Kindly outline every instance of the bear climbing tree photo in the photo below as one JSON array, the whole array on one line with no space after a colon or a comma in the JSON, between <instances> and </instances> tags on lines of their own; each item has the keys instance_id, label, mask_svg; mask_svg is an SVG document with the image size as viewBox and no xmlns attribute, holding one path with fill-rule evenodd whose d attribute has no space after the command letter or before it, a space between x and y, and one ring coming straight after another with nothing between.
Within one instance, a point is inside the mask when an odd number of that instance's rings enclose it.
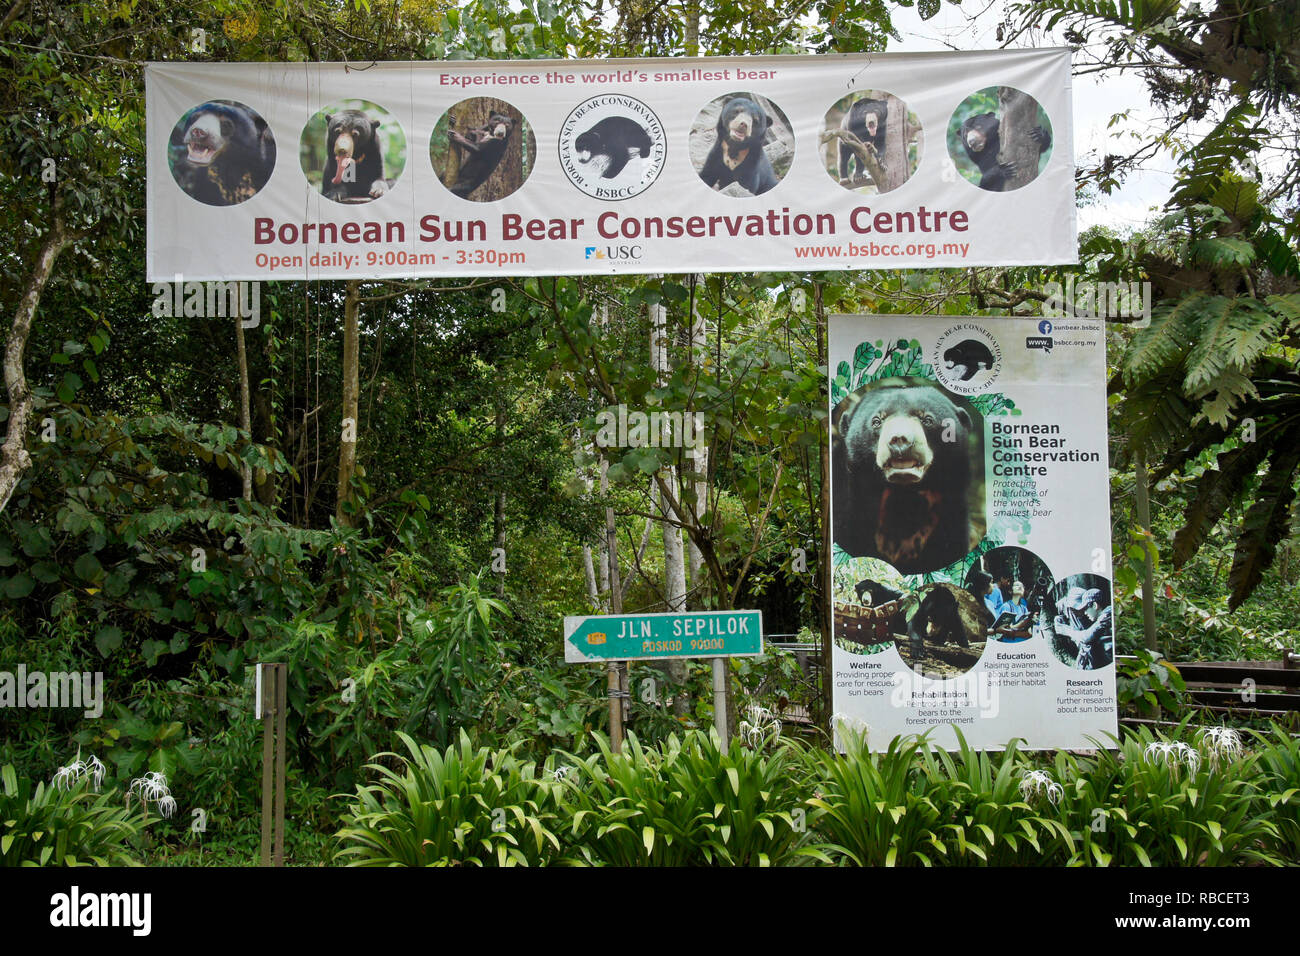
<instances>
[{"instance_id":1,"label":"bear climbing tree photo","mask_svg":"<svg viewBox=\"0 0 1300 956\"><path fill-rule=\"evenodd\" d=\"M436 125L430 143L430 160L441 182L456 196L476 202L491 202L508 197L521 188L534 168L536 156L536 141L531 127L520 111L507 101L487 96L464 100L445 112Z\"/></svg>"},{"instance_id":2,"label":"bear climbing tree photo","mask_svg":"<svg viewBox=\"0 0 1300 956\"><path fill-rule=\"evenodd\" d=\"M1043 164L1049 158L1052 144L1051 124L1045 112L1033 97L1011 87L990 87L968 97L953 114L948 131L948 148L954 163L963 176L988 191L999 192L1015 190L1035 180Z\"/></svg>"}]
</instances>

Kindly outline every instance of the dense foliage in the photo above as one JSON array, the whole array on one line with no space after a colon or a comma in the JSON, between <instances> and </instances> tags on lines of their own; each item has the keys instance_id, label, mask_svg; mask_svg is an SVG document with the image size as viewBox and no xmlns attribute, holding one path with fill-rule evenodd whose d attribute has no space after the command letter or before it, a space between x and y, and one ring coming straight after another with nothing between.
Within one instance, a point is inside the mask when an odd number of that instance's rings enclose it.
<instances>
[{"instance_id":1,"label":"dense foliage","mask_svg":"<svg viewBox=\"0 0 1300 956\"><path fill-rule=\"evenodd\" d=\"M1295 643L1300 410L1300 155L1294 147L1300 26L1294 4L1225 0L1199 7L1165 0L1059 0L1022 4L997 29L997 42L1070 41L1091 69L1138 69L1170 123L1123 155L1105 152L1079 159L1079 201L1097 203L1164 154L1176 162L1169 205L1140 230L1085 233L1078 268L355 283L359 332L349 349L344 283L265 283L261 325L244 331L245 397L234 322L157 316L143 274L143 62L168 59L277 61L856 52L887 50L900 6L933 16L939 1L815 0L790 9L746 0L674 4L417 0L138 2L19 0L0 21L0 125L11 148L0 153L1 291L18 378L7 371L0 495L0 670L103 671L105 710L97 720L69 710L0 709L1 862L249 862L255 853L260 749L248 664L271 660L289 665L290 857L301 863L623 864L1242 863L1300 859L1295 740L1278 730L1228 761L1185 767L1141 734L1093 757L932 753L915 741L833 757L820 730L806 747L712 739L708 665L632 668L627 714L637 740L612 753L603 673L562 663L561 616L608 609L759 607L770 633L819 640L826 596L822 541L827 315L834 312L1025 315L1041 312L1044 283L1066 279L1151 283L1150 326L1110 325L1112 484L1120 649L1141 646L1142 572L1152 559L1158 645L1169 659L1274 659ZM185 815L201 809L206 830L127 815L107 796L35 785L78 750L102 755L115 779L165 773ZM597 413L617 404L702 413L708 423L708 467L668 448L592 449ZM789 655L731 664L736 715L803 711L825 726L824 699ZM1148 654L1121 672L1121 696L1145 716L1184 715L1178 675ZM670 583L666 533L688 547L685 593ZM341 435L349 375L359 381L355 447ZM1153 517L1144 528L1130 505L1141 473L1150 476ZM337 842L338 793L351 801Z\"/></svg>"}]
</instances>

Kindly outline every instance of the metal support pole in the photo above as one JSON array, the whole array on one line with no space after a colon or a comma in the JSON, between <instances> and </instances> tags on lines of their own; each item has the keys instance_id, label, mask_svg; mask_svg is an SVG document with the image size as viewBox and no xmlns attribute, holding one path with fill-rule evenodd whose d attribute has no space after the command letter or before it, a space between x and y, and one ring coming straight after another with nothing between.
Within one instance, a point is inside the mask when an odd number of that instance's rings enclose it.
<instances>
[{"instance_id":1,"label":"metal support pole","mask_svg":"<svg viewBox=\"0 0 1300 956\"><path fill-rule=\"evenodd\" d=\"M712 668L714 707L714 725L722 742L723 747L727 747L729 743L728 710L726 688L727 690L727 658L712 658Z\"/></svg>"},{"instance_id":2,"label":"metal support pole","mask_svg":"<svg viewBox=\"0 0 1300 956\"><path fill-rule=\"evenodd\" d=\"M285 773L287 738L287 666L283 664L259 664L257 666L257 701L256 716L263 721L263 745L261 843L260 862L262 866L283 867L285 816Z\"/></svg>"}]
</instances>

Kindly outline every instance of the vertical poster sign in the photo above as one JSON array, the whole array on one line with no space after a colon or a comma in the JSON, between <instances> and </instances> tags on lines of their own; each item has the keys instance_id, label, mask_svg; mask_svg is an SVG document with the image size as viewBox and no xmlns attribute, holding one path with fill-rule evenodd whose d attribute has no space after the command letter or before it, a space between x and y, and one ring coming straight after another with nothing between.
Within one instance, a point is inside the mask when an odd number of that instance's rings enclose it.
<instances>
[{"instance_id":1,"label":"vertical poster sign","mask_svg":"<svg viewBox=\"0 0 1300 956\"><path fill-rule=\"evenodd\" d=\"M896 736L929 732L938 746L956 745L956 730L977 749L1001 749L1015 737L1032 749L1090 747L1117 731L1106 410L1104 327L1101 321L861 315L833 317L830 332L830 371L834 711L845 725L867 732L870 749L883 751Z\"/></svg>"}]
</instances>

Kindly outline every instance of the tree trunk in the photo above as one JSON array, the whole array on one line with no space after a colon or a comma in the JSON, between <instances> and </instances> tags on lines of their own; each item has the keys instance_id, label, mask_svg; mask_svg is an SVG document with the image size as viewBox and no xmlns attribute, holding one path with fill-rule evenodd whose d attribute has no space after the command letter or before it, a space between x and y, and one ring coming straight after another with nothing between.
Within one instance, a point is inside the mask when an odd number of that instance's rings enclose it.
<instances>
[{"instance_id":1,"label":"tree trunk","mask_svg":"<svg viewBox=\"0 0 1300 956\"><path fill-rule=\"evenodd\" d=\"M249 376L243 321L243 317L238 314L240 309L235 309L236 314L234 319L239 372L240 426L246 433L250 442L252 441ZM253 490L252 471L246 460L241 465L241 475L243 487L243 501L251 503Z\"/></svg>"},{"instance_id":2,"label":"tree trunk","mask_svg":"<svg viewBox=\"0 0 1300 956\"><path fill-rule=\"evenodd\" d=\"M343 360L343 398L336 512L337 521L346 528L355 525L355 518L345 510L344 504L351 499L353 479L356 467L357 422L359 399L359 325L358 318L360 299L358 280L350 280L347 285L345 304L345 318Z\"/></svg>"},{"instance_id":3,"label":"tree trunk","mask_svg":"<svg viewBox=\"0 0 1300 956\"><path fill-rule=\"evenodd\" d=\"M684 6L684 41L685 55L689 57L695 57L699 55L699 32L700 10L699 0L687 0Z\"/></svg>"},{"instance_id":4,"label":"tree trunk","mask_svg":"<svg viewBox=\"0 0 1300 956\"><path fill-rule=\"evenodd\" d=\"M55 262L61 251L81 234L69 231L63 221L59 204L56 199L52 228L42 244L14 317L4 353L4 373L9 409L6 437L0 449L0 513L6 508L22 476L31 467L31 459L26 447L27 434L33 403L32 396L25 377L24 362L25 348L43 291L52 273Z\"/></svg>"},{"instance_id":5,"label":"tree trunk","mask_svg":"<svg viewBox=\"0 0 1300 956\"><path fill-rule=\"evenodd\" d=\"M888 116L886 123L886 144L884 160L886 167L884 172L885 182L879 191L884 192L892 191L905 183L908 177L908 124L906 114L906 105L894 95L887 95L886 100Z\"/></svg>"},{"instance_id":6,"label":"tree trunk","mask_svg":"<svg viewBox=\"0 0 1300 956\"><path fill-rule=\"evenodd\" d=\"M1029 134L1038 124L1038 103L1030 96L1010 87L999 87L1000 119L999 133L1000 139L999 163L1014 163L1016 172L1007 178L1004 190L1009 191L1025 185L1037 178L1040 152L1038 142Z\"/></svg>"},{"instance_id":7,"label":"tree trunk","mask_svg":"<svg viewBox=\"0 0 1300 956\"><path fill-rule=\"evenodd\" d=\"M664 582L665 610L669 612L681 612L686 610L687 581L681 529L667 520L671 515L669 504L656 486L651 486L656 508L661 517L661 526L664 554ZM667 380L671 369L667 346L667 309L661 305L650 305L650 354L657 385L662 386ZM665 662L664 671L673 685L673 713L680 716L688 712L688 700L684 690L688 671L684 661L671 660ZM674 469L669 468L669 484L674 484Z\"/></svg>"},{"instance_id":8,"label":"tree trunk","mask_svg":"<svg viewBox=\"0 0 1300 956\"><path fill-rule=\"evenodd\" d=\"M505 518L506 495L503 475L498 474L494 510L494 536L495 548L500 549L500 553L504 554L506 537ZM504 451L505 405L503 395L499 392L497 398L497 404L495 422L496 439L499 455ZM497 593L498 598L504 598L504 574L498 574Z\"/></svg>"},{"instance_id":9,"label":"tree trunk","mask_svg":"<svg viewBox=\"0 0 1300 956\"><path fill-rule=\"evenodd\" d=\"M829 435L827 440L820 443L820 469L819 508L821 523L819 577L814 593L820 598L821 620L821 640L822 716L832 714L832 639L833 617L832 568L832 535L830 501ZM816 325L816 344L819 367L828 367L827 326L822 284L818 281L814 286L814 305Z\"/></svg>"}]
</instances>

